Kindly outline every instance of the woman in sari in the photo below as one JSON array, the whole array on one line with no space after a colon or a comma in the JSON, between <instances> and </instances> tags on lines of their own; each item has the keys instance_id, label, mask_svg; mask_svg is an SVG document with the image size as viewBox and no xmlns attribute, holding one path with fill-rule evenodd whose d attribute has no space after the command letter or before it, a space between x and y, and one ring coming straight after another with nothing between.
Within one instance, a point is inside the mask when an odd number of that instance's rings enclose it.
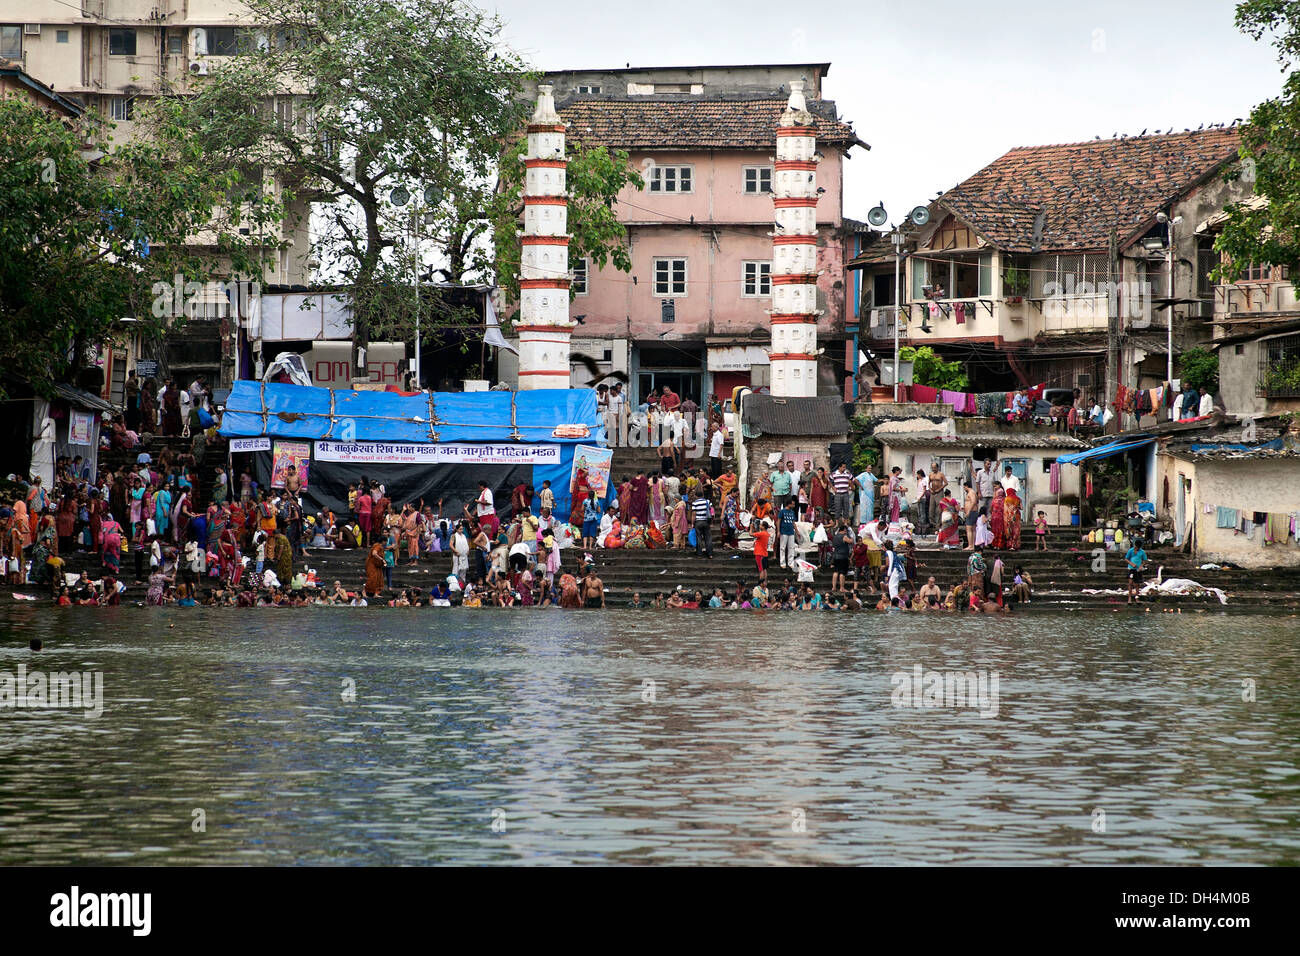
<instances>
[{"instance_id":1,"label":"woman in sari","mask_svg":"<svg viewBox=\"0 0 1300 956\"><path fill-rule=\"evenodd\" d=\"M894 523L899 521L902 497L906 490L902 481L901 468L895 466L892 470L888 484L888 496L889 522Z\"/></svg>"},{"instance_id":2,"label":"woman in sari","mask_svg":"<svg viewBox=\"0 0 1300 956\"><path fill-rule=\"evenodd\" d=\"M138 526L143 519L143 510L145 491L143 483L137 474L131 476L131 488L128 495L128 530L134 538Z\"/></svg>"},{"instance_id":3,"label":"woman in sari","mask_svg":"<svg viewBox=\"0 0 1300 956\"><path fill-rule=\"evenodd\" d=\"M982 508L976 521L975 542L975 548L987 547L993 544L994 538L989 525L989 519L987 514Z\"/></svg>"},{"instance_id":4,"label":"woman in sari","mask_svg":"<svg viewBox=\"0 0 1300 956\"><path fill-rule=\"evenodd\" d=\"M181 489L172 510L173 537L178 543L186 540L190 522L194 516L190 506L190 499L188 490Z\"/></svg>"},{"instance_id":5,"label":"woman in sari","mask_svg":"<svg viewBox=\"0 0 1300 956\"><path fill-rule=\"evenodd\" d=\"M232 527L228 525L221 531L217 544L221 579L233 587L238 585L242 576L242 562L236 533Z\"/></svg>"},{"instance_id":6,"label":"woman in sari","mask_svg":"<svg viewBox=\"0 0 1300 956\"><path fill-rule=\"evenodd\" d=\"M102 526L107 513L106 503L100 496L98 489L92 488L89 493L89 500L87 506L89 518L90 546L92 551L98 552L102 544Z\"/></svg>"},{"instance_id":7,"label":"woman in sari","mask_svg":"<svg viewBox=\"0 0 1300 956\"><path fill-rule=\"evenodd\" d=\"M619 508L619 517L622 522L626 523L631 515L632 489L632 484L630 479L625 478L619 487L617 496Z\"/></svg>"},{"instance_id":8,"label":"woman in sari","mask_svg":"<svg viewBox=\"0 0 1300 956\"><path fill-rule=\"evenodd\" d=\"M684 499L679 499L673 510L671 518L671 524L673 547L677 549L685 548L689 529L688 508Z\"/></svg>"},{"instance_id":9,"label":"woman in sari","mask_svg":"<svg viewBox=\"0 0 1300 956\"><path fill-rule=\"evenodd\" d=\"M1005 511L1004 518L1004 547L1008 550L1019 550L1022 524L1021 513L1021 501L1015 489L1010 489L1006 492L1004 506Z\"/></svg>"},{"instance_id":10,"label":"woman in sari","mask_svg":"<svg viewBox=\"0 0 1300 956\"><path fill-rule=\"evenodd\" d=\"M637 518L634 515L630 520L624 542L624 547L631 549L644 549L646 545L644 534L644 528L638 522Z\"/></svg>"},{"instance_id":11,"label":"woman in sari","mask_svg":"<svg viewBox=\"0 0 1300 956\"><path fill-rule=\"evenodd\" d=\"M286 535L281 531L275 535L275 551L274 568L276 576L279 580L282 588L287 588L293 576L293 557L292 550Z\"/></svg>"},{"instance_id":12,"label":"woman in sari","mask_svg":"<svg viewBox=\"0 0 1300 956\"><path fill-rule=\"evenodd\" d=\"M722 515L722 542L724 547L735 547L738 540L738 512L736 495L730 491L724 492L721 511Z\"/></svg>"},{"instance_id":13,"label":"woman in sari","mask_svg":"<svg viewBox=\"0 0 1300 956\"><path fill-rule=\"evenodd\" d=\"M175 570L173 565L171 576L165 573L161 566L153 569L150 575L148 590L146 596L146 604L150 606L162 606L165 602L166 588L174 582Z\"/></svg>"},{"instance_id":14,"label":"woman in sari","mask_svg":"<svg viewBox=\"0 0 1300 956\"><path fill-rule=\"evenodd\" d=\"M828 508L830 500L830 489L829 480L825 473L824 467L819 467L815 473L809 477L809 503L814 512L820 511L825 512Z\"/></svg>"},{"instance_id":15,"label":"woman in sari","mask_svg":"<svg viewBox=\"0 0 1300 956\"><path fill-rule=\"evenodd\" d=\"M605 537L604 547L609 548L621 548L623 545L623 524L616 516L612 521L610 531Z\"/></svg>"},{"instance_id":16,"label":"woman in sari","mask_svg":"<svg viewBox=\"0 0 1300 956\"><path fill-rule=\"evenodd\" d=\"M170 525L172 503L171 484L169 480L154 496L154 509L155 533L161 536L165 536Z\"/></svg>"},{"instance_id":17,"label":"woman in sari","mask_svg":"<svg viewBox=\"0 0 1300 956\"><path fill-rule=\"evenodd\" d=\"M649 519L656 525L662 525L665 520L665 496L664 487L658 474L651 476L649 492Z\"/></svg>"},{"instance_id":18,"label":"woman in sari","mask_svg":"<svg viewBox=\"0 0 1300 956\"><path fill-rule=\"evenodd\" d=\"M64 494L59 502L55 519L57 535L59 539L60 549L65 553L71 553L73 549L73 542L77 513L77 503L74 494Z\"/></svg>"},{"instance_id":19,"label":"woman in sari","mask_svg":"<svg viewBox=\"0 0 1300 956\"><path fill-rule=\"evenodd\" d=\"M180 389L173 380L168 385L163 399L162 412L162 435L177 436L181 435L183 425L182 420L180 401Z\"/></svg>"},{"instance_id":20,"label":"woman in sari","mask_svg":"<svg viewBox=\"0 0 1300 956\"><path fill-rule=\"evenodd\" d=\"M643 526L649 519L649 503L648 499L649 483L644 473L639 472L630 483L630 489L628 510L630 519L634 519Z\"/></svg>"},{"instance_id":21,"label":"woman in sari","mask_svg":"<svg viewBox=\"0 0 1300 956\"><path fill-rule=\"evenodd\" d=\"M102 565L105 573L111 575L115 578L120 574L120 562L123 537L123 528L110 511L105 517L102 523L100 545Z\"/></svg>"},{"instance_id":22,"label":"woman in sari","mask_svg":"<svg viewBox=\"0 0 1300 956\"><path fill-rule=\"evenodd\" d=\"M957 548L961 546L959 529L961 524L960 507L949 491L941 501L940 529L938 533L937 544L945 548Z\"/></svg>"},{"instance_id":23,"label":"woman in sari","mask_svg":"<svg viewBox=\"0 0 1300 956\"><path fill-rule=\"evenodd\" d=\"M153 433L157 431L157 383L152 377L147 379L142 383L140 393L140 416L139 431Z\"/></svg>"},{"instance_id":24,"label":"woman in sari","mask_svg":"<svg viewBox=\"0 0 1300 956\"><path fill-rule=\"evenodd\" d=\"M589 483L586 469L578 468L571 483L572 505L568 523L581 526L583 519L583 505L587 498L591 496L592 490Z\"/></svg>"},{"instance_id":25,"label":"woman in sari","mask_svg":"<svg viewBox=\"0 0 1300 956\"><path fill-rule=\"evenodd\" d=\"M52 521L47 514L40 520L35 542L31 550L31 579L35 584L63 584L62 573L63 561L58 557L57 535Z\"/></svg>"},{"instance_id":26,"label":"woman in sari","mask_svg":"<svg viewBox=\"0 0 1300 956\"><path fill-rule=\"evenodd\" d=\"M992 536L992 548L999 550L1004 549L1006 545L1005 533L1006 529L1005 516L1005 508L1006 494L1000 482L995 482L993 499L990 507L989 520L989 525Z\"/></svg>"}]
</instances>

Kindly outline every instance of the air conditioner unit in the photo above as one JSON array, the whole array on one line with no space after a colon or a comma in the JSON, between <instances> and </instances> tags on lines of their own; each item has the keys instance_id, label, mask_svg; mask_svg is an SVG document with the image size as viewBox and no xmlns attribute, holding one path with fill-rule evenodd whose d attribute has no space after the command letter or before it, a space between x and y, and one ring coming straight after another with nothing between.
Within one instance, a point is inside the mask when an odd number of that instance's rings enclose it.
<instances>
[{"instance_id":1,"label":"air conditioner unit","mask_svg":"<svg viewBox=\"0 0 1300 956\"><path fill-rule=\"evenodd\" d=\"M42 25L38 23L25 23L23 26L23 31L24 35L36 36L40 36L42 31Z\"/></svg>"},{"instance_id":2,"label":"air conditioner unit","mask_svg":"<svg viewBox=\"0 0 1300 956\"><path fill-rule=\"evenodd\" d=\"M194 75L208 75L208 65L206 61L202 60L190 60L188 68L190 73Z\"/></svg>"}]
</instances>

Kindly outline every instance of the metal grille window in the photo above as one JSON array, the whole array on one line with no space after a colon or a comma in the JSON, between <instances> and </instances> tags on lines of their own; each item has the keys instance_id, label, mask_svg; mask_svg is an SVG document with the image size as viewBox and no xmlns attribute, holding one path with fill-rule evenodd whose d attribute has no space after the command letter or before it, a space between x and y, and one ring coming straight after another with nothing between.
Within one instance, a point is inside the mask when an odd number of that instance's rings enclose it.
<instances>
[{"instance_id":1,"label":"metal grille window","mask_svg":"<svg viewBox=\"0 0 1300 956\"><path fill-rule=\"evenodd\" d=\"M0 58L22 61L22 36L21 27L17 25L2 25L0 29Z\"/></svg>"},{"instance_id":2,"label":"metal grille window","mask_svg":"<svg viewBox=\"0 0 1300 956\"><path fill-rule=\"evenodd\" d=\"M686 295L687 271L687 260L683 258L661 258L654 260L654 295L659 296L669 296L673 297Z\"/></svg>"},{"instance_id":3,"label":"metal grille window","mask_svg":"<svg viewBox=\"0 0 1300 956\"><path fill-rule=\"evenodd\" d=\"M134 115L133 98L129 97L116 97L110 100L110 118L114 121L132 121Z\"/></svg>"},{"instance_id":4,"label":"metal grille window","mask_svg":"<svg viewBox=\"0 0 1300 956\"><path fill-rule=\"evenodd\" d=\"M136 31L132 29L110 29L109 34L109 55L123 55L132 56L136 55Z\"/></svg>"},{"instance_id":5,"label":"metal grille window","mask_svg":"<svg viewBox=\"0 0 1300 956\"><path fill-rule=\"evenodd\" d=\"M693 191L693 167L688 165L676 166L666 166L657 165L651 168L649 192L688 193Z\"/></svg>"},{"instance_id":6,"label":"metal grille window","mask_svg":"<svg viewBox=\"0 0 1300 956\"><path fill-rule=\"evenodd\" d=\"M1081 287L1087 282L1092 288L1091 294L1099 294L1102 284L1108 281L1109 267L1105 255L1069 255L1047 255L1035 257L1030 263L1030 294L1034 299L1047 297L1049 284L1056 283L1052 290L1059 295L1076 295L1083 294Z\"/></svg>"},{"instance_id":7,"label":"metal grille window","mask_svg":"<svg viewBox=\"0 0 1300 956\"><path fill-rule=\"evenodd\" d=\"M588 259L584 257L576 260L573 266L573 277L571 287L573 291L576 295L586 295L588 292Z\"/></svg>"},{"instance_id":8,"label":"metal grille window","mask_svg":"<svg viewBox=\"0 0 1300 956\"><path fill-rule=\"evenodd\" d=\"M771 263L767 261L745 261L742 265L742 295L748 297L766 297L771 295Z\"/></svg>"},{"instance_id":9,"label":"metal grille window","mask_svg":"<svg viewBox=\"0 0 1300 956\"><path fill-rule=\"evenodd\" d=\"M1212 278L1212 272L1220 264L1220 255L1213 247L1214 237L1202 237L1197 243L1197 280L1196 293L1199 298L1211 298L1214 293L1214 282Z\"/></svg>"},{"instance_id":10,"label":"metal grille window","mask_svg":"<svg viewBox=\"0 0 1300 956\"><path fill-rule=\"evenodd\" d=\"M1291 335L1259 342L1259 372L1258 395L1270 398L1300 398L1300 335Z\"/></svg>"},{"instance_id":11,"label":"metal grille window","mask_svg":"<svg viewBox=\"0 0 1300 956\"><path fill-rule=\"evenodd\" d=\"M744 170L744 193L749 194L771 193L772 189L772 168L767 166L746 166Z\"/></svg>"}]
</instances>

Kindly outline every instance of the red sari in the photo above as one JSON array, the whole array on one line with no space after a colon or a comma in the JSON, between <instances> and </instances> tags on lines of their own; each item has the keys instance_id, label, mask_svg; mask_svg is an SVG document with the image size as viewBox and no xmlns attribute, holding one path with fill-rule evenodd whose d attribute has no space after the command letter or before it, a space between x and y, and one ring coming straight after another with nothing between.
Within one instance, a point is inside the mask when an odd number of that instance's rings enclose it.
<instances>
[{"instance_id":1,"label":"red sari","mask_svg":"<svg viewBox=\"0 0 1300 956\"><path fill-rule=\"evenodd\" d=\"M1005 492L1000 488L996 490L990 506L989 524L990 531L993 537L992 548L996 550L1006 549Z\"/></svg>"},{"instance_id":2,"label":"red sari","mask_svg":"<svg viewBox=\"0 0 1300 956\"><path fill-rule=\"evenodd\" d=\"M571 487L572 505L568 523L581 527L583 522L584 508L584 503L591 493L591 489L587 477L587 470L579 468L576 473Z\"/></svg>"}]
</instances>

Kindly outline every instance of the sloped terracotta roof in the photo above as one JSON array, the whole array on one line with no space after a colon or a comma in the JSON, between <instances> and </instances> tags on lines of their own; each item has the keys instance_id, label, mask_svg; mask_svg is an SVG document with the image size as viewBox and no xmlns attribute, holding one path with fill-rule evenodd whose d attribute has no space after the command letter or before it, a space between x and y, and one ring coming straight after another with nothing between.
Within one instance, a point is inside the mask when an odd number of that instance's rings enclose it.
<instances>
[{"instance_id":1,"label":"sloped terracotta roof","mask_svg":"<svg viewBox=\"0 0 1300 956\"><path fill-rule=\"evenodd\" d=\"M1153 216L1172 199L1184 193L1236 156L1240 137L1234 127L1165 135L1152 135L1067 144L1014 148L936 200L996 246L1011 252L1062 252L1106 249L1112 227L1123 244L1145 228Z\"/></svg>"},{"instance_id":2,"label":"sloped terracotta roof","mask_svg":"<svg viewBox=\"0 0 1300 956\"><path fill-rule=\"evenodd\" d=\"M779 118L786 107L786 97L710 97L674 94L668 95L617 97L581 97L562 102L556 106L572 137L589 145L602 145L625 149L733 149L774 148ZM833 100L808 101L808 108L815 118L818 142L848 148L856 144L869 148L847 124L838 119Z\"/></svg>"}]
</instances>

